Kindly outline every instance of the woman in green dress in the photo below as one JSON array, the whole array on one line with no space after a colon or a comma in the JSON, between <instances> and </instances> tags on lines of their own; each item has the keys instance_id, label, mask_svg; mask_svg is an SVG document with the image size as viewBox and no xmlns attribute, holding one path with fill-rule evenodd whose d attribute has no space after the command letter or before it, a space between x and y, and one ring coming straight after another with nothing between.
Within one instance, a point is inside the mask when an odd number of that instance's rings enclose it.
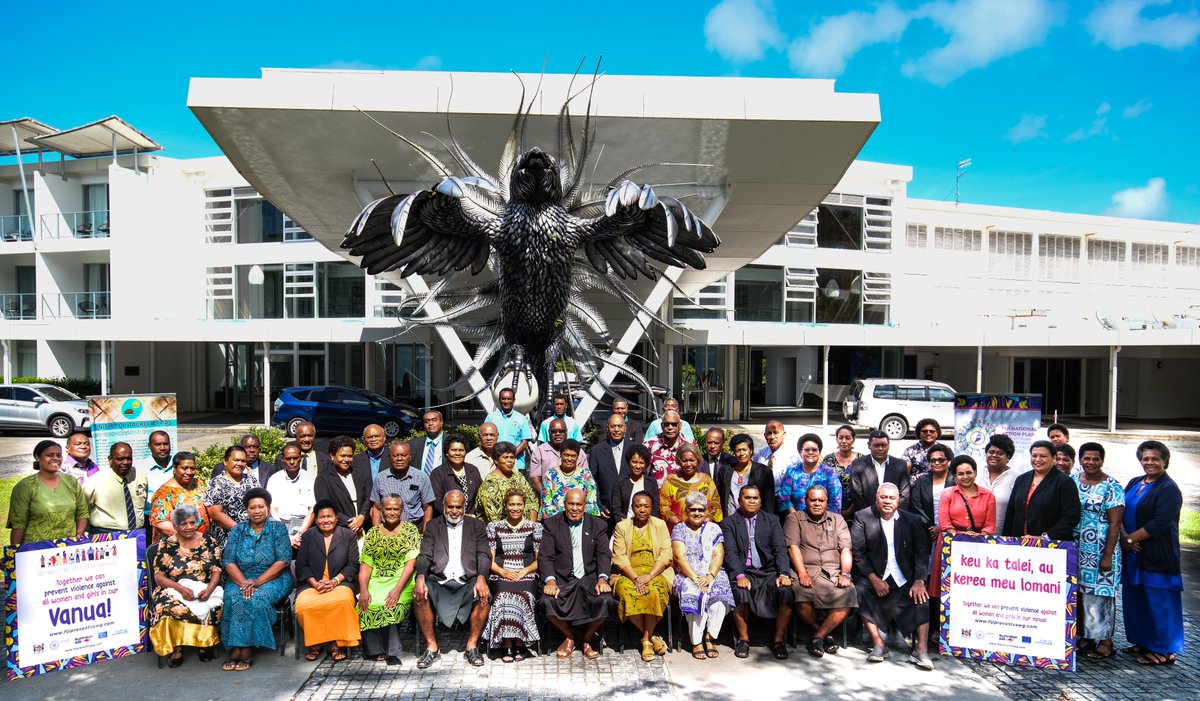
<instances>
[{"instance_id":1,"label":"woman in green dress","mask_svg":"<svg viewBox=\"0 0 1200 701\"><path fill-rule=\"evenodd\" d=\"M400 495L387 495L381 502L382 521L367 532L363 542L358 579L359 589L358 606L364 653L368 659L386 660L389 665L399 665L402 648L400 625L410 612L413 598L415 561L420 551L421 535L414 525L403 520L404 506Z\"/></svg>"},{"instance_id":2,"label":"woman in green dress","mask_svg":"<svg viewBox=\"0 0 1200 701\"><path fill-rule=\"evenodd\" d=\"M18 546L26 543L83 536L88 527L89 509L81 487L76 479L60 474L63 457L61 448L55 441L45 440L38 443L33 452L35 473L19 481L11 493L8 527L11 531L11 545Z\"/></svg>"}]
</instances>

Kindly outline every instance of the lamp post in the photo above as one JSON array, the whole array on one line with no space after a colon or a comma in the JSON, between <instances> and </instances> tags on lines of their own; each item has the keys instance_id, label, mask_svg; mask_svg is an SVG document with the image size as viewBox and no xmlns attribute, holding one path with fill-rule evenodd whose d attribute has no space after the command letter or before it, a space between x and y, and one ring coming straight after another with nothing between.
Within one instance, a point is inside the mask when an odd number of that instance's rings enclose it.
<instances>
[{"instance_id":1,"label":"lamp post","mask_svg":"<svg viewBox=\"0 0 1200 701\"><path fill-rule=\"evenodd\" d=\"M270 342L264 339L263 344L263 363L262 367L263 381L263 422L265 427L269 427L271 423L270 380L270 362L269 358ZM250 267L247 278L249 284L261 289L265 281L265 276L261 267L257 264ZM251 306L250 318L252 319L252 306Z\"/></svg>"}]
</instances>

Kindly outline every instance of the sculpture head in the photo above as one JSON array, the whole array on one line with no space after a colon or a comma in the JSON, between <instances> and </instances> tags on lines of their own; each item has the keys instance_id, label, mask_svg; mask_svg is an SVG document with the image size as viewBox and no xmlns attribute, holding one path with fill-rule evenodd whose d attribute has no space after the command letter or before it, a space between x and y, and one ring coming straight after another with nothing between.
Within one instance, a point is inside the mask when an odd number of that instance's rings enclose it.
<instances>
[{"instance_id":1,"label":"sculpture head","mask_svg":"<svg viewBox=\"0 0 1200 701\"><path fill-rule=\"evenodd\" d=\"M554 158L537 147L533 147L518 160L510 176L510 201L534 204L550 202L558 203L563 196L558 165Z\"/></svg>"}]
</instances>

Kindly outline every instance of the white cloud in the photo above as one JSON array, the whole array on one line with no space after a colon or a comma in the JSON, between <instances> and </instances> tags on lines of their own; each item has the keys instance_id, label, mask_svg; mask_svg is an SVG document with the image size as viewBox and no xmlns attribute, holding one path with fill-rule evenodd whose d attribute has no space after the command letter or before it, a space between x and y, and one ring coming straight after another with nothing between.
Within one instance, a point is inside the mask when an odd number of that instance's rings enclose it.
<instances>
[{"instance_id":1,"label":"white cloud","mask_svg":"<svg viewBox=\"0 0 1200 701\"><path fill-rule=\"evenodd\" d=\"M1045 115L1036 115L1029 113L1025 113L1017 124L1009 128L1005 136L1012 144L1018 144L1038 138L1044 138L1047 119Z\"/></svg>"},{"instance_id":2,"label":"white cloud","mask_svg":"<svg viewBox=\"0 0 1200 701\"><path fill-rule=\"evenodd\" d=\"M891 2L885 2L871 11L854 11L841 15L824 18L815 24L809 34L793 41L788 50L789 61L793 70L803 74L828 77L834 77L844 72L848 60L864 47L878 43L899 41L911 18Z\"/></svg>"},{"instance_id":3,"label":"white cloud","mask_svg":"<svg viewBox=\"0 0 1200 701\"><path fill-rule=\"evenodd\" d=\"M1064 140L1068 144L1103 134L1108 133L1107 122L1107 116L1111 109L1111 104L1106 101L1100 104L1095 112L1095 117L1091 125L1087 128L1081 128L1077 129L1068 135Z\"/></svg>"},{"instance_id":4,"label":"white cloud","mask_svg":"<svg viewBox=\"0 0 1200 701\"><path fill-rule=\"evenodd\" d=\"M1154 104L1148 102L1144 99L1139 99L1137 102L1124 108L1122 112L1122 117L1129 119L1134 119L1149 111Z\"/></svg>"},{"instance_id":5,"label":"white cloud","mask_svg":"<svg viewBox=\"0 0 1200 701\"><path fill-rule=\"evenodd\" d=\"M1096 7L1088 17L1085 24L1095 43L1101 43L1118 50L1144 44L1175 50L1182 49L1195 44L1200 33L1200 16L1195 9L1188 12L1159 13L1156 17L1145 17L1142 12L1148 7L1166 5L1171 0L1111 0Z\"/></svg>"},{"instance_id":6,"label":"white cloud","mask_svg":"<svg viewBox=\"0 0 1200 701\"><path fill-rule=\"evenodd\" d=\"M1144 187L1133 187L1114 193L1112 197L1113 206L1108 210L1108 214L1119 216L1137 218L1147 218L1161 215L1166 212L1167 207L1166 180L1161 177L1152 177Z\"/></svg>"},{"instance_id":7,"label":"white cloud","mask_svg":"<svg viewBox=\"0 0 1200 701\"><path fill-rule=\"evenodd\" d=\"M442 61L437 55L427 55L420 58L413 66L414 70L429 71L434 71L439 70L442 66Z\"/></svg>"},{"instance_id":8,"label":"white cloud","mask_svg":"<svg viewBox=\"0 0 1200 701\"><path fill-rule=\"evenodd\" d=\"M1051 27L1061 22L1065 14L1062 6L1048 0L1008 0L1002 3L991 0L958 0L926 3L914 11L916 16L929 19L949 35L948 43L902 65L903 75L924 79L942 87L971 70L983 67L1000 58L1011 55L1043 43Z\"/></svg>"},{"instance_id":9,"label":"white cloud","mask_svg":"<svg viewBox=\"0 0 1200 701\"><path fill-rule=\"evenodd\" d=\"M727 60L743 63L761 59L768 48L782 48L786 39L779 29L773 15L773 5L767 0L722 0L706 16L704 28L708 49L715 51Z\"/></svg>"}]
</instances>

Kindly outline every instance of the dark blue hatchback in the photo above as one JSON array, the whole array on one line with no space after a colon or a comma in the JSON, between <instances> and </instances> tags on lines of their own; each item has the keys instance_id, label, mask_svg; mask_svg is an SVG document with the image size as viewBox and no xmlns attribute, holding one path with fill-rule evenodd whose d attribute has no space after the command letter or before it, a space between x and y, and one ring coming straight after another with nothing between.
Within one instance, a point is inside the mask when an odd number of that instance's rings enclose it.
<instances>
[{"instance_id":1,"label":"dark blue hatchback","mask_svg":"<svg viewBox=\"0 0 1200 701\"><path fill-rule=\"evenodd\" d=\"M296 427L304 421L313 422L318 433L358 436L364 427L373 423L381 425L389 439L405 435L420 424L420 416L413 407L393 401L372 392L340 386L303 386L284 389L274 403L273 425L285 430L288 436L294 436Z\"/></svg>"}]
</instances>

